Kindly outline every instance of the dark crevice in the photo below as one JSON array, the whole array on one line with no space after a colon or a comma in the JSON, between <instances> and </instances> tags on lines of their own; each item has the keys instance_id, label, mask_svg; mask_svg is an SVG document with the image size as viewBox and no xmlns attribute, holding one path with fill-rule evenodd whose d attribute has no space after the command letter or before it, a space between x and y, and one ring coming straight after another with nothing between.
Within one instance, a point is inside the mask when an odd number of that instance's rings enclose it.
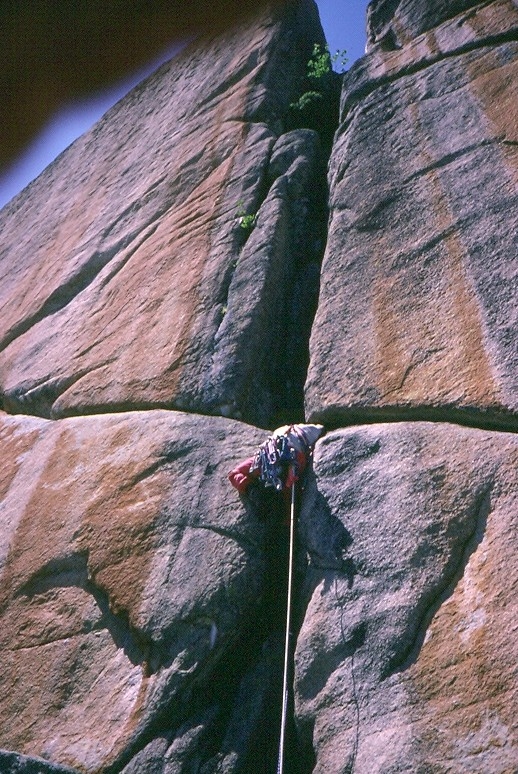
<instances>
[{"instance_id":1,"label":"dark crevice","mask_svg":"<svg viewBox=\"0 0 518 774\"><path fill-rule=\"evenodd\" d=\"M348 407L339 405L312 412L307 421L322 423L328 431L360 425L405 422L428 422L454 424L461 426L491 431L514 433L518 432L518 415L511 410L502 410L484 409L474 406L393 406L381 407L369 406ZM106 414L131 413L159 410L180 411L172 402L150 401L134 402L130 404L124 402L109 404L109 403L70 409L56 416L51 413L50 406L56 396L53 390L52 395L45 401L46 409L38 409L32 404L24 403L19 396L4 396L3 410L13 415L20 414L54 420L68 417L91 416L101 416ZM301 410L297 410L300 401L295 393L286 399L286 408L278 409L275 415L275 420L266 425L272 427L285 423L305 421ZM198 415L210 417L215 415L209 412L189 411ZM289 392L289 383L285 387Z\"/></svg>"},{"instance_id":2,"label":"dark crevice","mask_svg":"<svg viewBox=\"0 0 518 774\"><path fill-rule=\"evenodd\" d=\"M381 407L369 406L348 407L339 405L312 412L306 421L322 423L328 431L354 426L383 423L412 422L428 422L454 424L461 426L491 431L514 433L518 432L518 415L511 410L501 410L485 409L474 406L393 406ZM20 395L4 396L3 410L7 413L41 417L50 420L57 420L68 417L93 416L161 410L181 412L172 402L150 401L109 403L68 409L54 416L50 408L56 397L56 393L52 389L52 394L44 404L44 408L23 402ZM299 394L291 391L291 382L286 382L286 374L283 375L284 387L289 394L283 407L279 403L273 420L263 426L272 428L281 424L305 421ZM199 416L213 417L214 413L188 410ZM71 384L81 377L72 379ZM290 343L290 352L294 349Z\"/></svg>"},{"instance_id":3,"label":"dark crevice","mask_svg":"<svg viewBox=\"0 0 518 774\"><path fill-rule=\"evenodd\" d=\"M328 215L328 193L326 175L329 150L323 151L321 137L312 129L287 125L269 154L269 163L261 173L257 213L254 204L246 203L246 211L259 218L248 234L236 223L232 253L233 258L222 283L217 305L221 311L210 366L223 374L221 383L214 384L209 378L203 388L203 398L184 401L184 406L194 412L222 413L268 429L288 421L304 421L304 386L309 360L308 343L318 300L321 263L326 243ZM257 280L259 291L253 293L249 303L247 284L253 282L254 250L257 250ZM323 108L321 116L333 111L334 130L338 124L338 95L334 103ZM263 246L267 234L270 241L267 249ZM254 244L248 245L250 236Z\"/></svg>"},{"instance_id":4,"label":"dark crevice","mask_svg":"<svg viewBox=\"0 0 518 774\"><path fill-rule=\"evenodd\" d=\"M503 410L484 409L474 406L422 406L395 406L379 407L359 406L355 407L333 406L328 407L321 411L314 411L310 417L310 421L323 423L328 431L357 425L400 422L417 422L421 421L453 424L480 429L514 433L518 432L518 415L510 410Z\"/></svg>"},{"instance_id":5,"label":"dark crevice","mask_svg":"<svg viewBox=\"0 0 518 774\"><path fill-rule=\"evenodd\" d=\"M289 423L295 421L304 421L304 386L309 365L309 340L314 319L317 309L320 284L320 274L321 264L326 244L326 232L328 213L327 206L318 210L315 219L315 231L313 236L315 248L314 255L305 255L301 245L299 247L300 262L296 268L289 301L285 339L281 354L281 403L275 415L273 424ZM322 195L321 201L326 202L328 197Z\"/></svg>"},{"instance_id":6,"label":"dark crevice","mask_svg":"<svg viewBox=\"0 0 518 774\"><path fill-rule=\"evenodd\" d=\"M294 653L300 630L305 620L308 604L313 595L315 586L324 578L324 592L329 591L333 585L335 596L337 573L345 578L349 589L353 587L355 575L358 571L352 558L348 554L353 538L343 524L332 512L324 497L318 491L313 471L309 468L297 500L295 511L299 515L295 538L295 565L292 603L293 607L292 646L287 760L284 770L289 774L311 774L316 764L316 752L313 742L313 729L311 723L301 723L296 716L294 704ZM356 652L363 646L366 638L366 627L364 623L360 623L346 634L346 609L336 596L340 610L341 643L332 651L315 651L313 663L322 680L314 682L315 670L312 671L313 681L310 688L302 679L297 686L300 695L305 699L314 698L324 687L331 673L347 658L351 659L351 674L358 714L359 708L354 673L354 660ZM324 553L318 550L309 535L313 528L311 522L315 519L326 523L318 528L322 535L331 536Z\"/></svg>"},{"instance_id":7,"label":"dark crevice","mask_svg":"<svg viewBox=\"0 0 518 774\"><path fill-rule=\"evenodd\" d=\"M324 151L321 157L319 169L308 192L308 221L304 229L299 229L299 238L293 246L295 261L291 280L288 284L284 309L277 322L278 329L275 333L275 359L270 362L276 364L269 374L269 389L273 398L271 416L267 425L271 427L296 421L304 421L304 388L309 362L309 340L318 302L321 265L327 241L328 205L328 192L325 171L329 157ZM300 202L295 200L289 202L295 223Z\"/></svg>"},{"instance_id":8,"label":"dark crevice","mask_svg":"<svg viewBox=\"0 0 518 774\"><path fill-rule=\"evenodd\" d=\"M274 397L272 415L269 423L270 427L295 421L304 421L304 386L309 364L309 340L318 302L321 265L326 245L329 213L328 202L328 188L326 173L335 133L339 125L339 111L342 77L331 71L316 84L307 78L300 85L301 94L317 87L319 96L300 109L292 104L285 120L286 132L303 128L316 131L320 139L321 157L313 182L307 188L309 219L298 232L298 241L293 247L296 259L282 319L279 323L276 366L271 375L271 392ZM292 220L296 224L300 203L295 200L289 203L293 211Z\"/></svg>"}]
</instances>

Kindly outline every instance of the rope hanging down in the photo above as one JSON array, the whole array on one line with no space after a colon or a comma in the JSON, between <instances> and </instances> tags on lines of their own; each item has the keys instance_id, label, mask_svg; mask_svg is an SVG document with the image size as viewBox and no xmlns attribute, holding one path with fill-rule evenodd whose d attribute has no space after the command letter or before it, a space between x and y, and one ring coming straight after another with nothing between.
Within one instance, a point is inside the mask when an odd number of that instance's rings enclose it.
<instances>
[{"instance_id":1,"label":"rope hanging down","mask_svg":"<svg viewBox=\"0 0 518 774\"><path fill-rule=\"evenodd\" d=\"M293 575L295 528L295 481L291 488L290 529L289 540L288 578L287 589L287 604L284 657L283 684L283 698L278 759L277 774L284 774L285 750L285 745L289 696L289 676L291 663L292 639L292 620L291 622Z\"/></svg>"},{"instance_id":2,"label":"rope hanging down","mask_svg":"<svg viewBox=\"0 0 518 774\"><path fill-rule=\"evenodd\" d=\"M312 453L314 445L324 430L323 425L293 424L279 428L260 446L255 455L238 464L228 475L230 481L240 494L246 494L251 484L275 488L284 498L287 509L289 502L288 497L291 491L291 504L289 510L289 549L286 618L283 678L281 724L277 774L284 774L286 754L286 740L290 694L290 678L292 670L292 614L293 572L295 545L295 525L296 521L295 506L296 485L304 472Z\"/></svg>"}]
</instances>

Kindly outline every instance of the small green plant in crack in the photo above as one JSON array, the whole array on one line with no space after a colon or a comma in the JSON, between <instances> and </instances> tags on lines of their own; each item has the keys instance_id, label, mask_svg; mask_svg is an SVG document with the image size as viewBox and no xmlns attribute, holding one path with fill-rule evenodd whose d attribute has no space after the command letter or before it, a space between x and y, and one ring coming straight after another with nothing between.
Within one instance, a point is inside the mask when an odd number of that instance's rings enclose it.
<instances>
[{"instance_id":1,"label":"small green plant in crack","mask_svg":"<svg viewBox=\"0 0 518 774\"><path fill-rule=\"evenodd\" d=\"M341 66L340 72L343 72L347 59L345 50L338 50L331 56L328 45L322 46L316 42L313 47L312 55L307 64L306 79L316 87L315 89L306 91L294 102L290 104L290 108L300 111L304 111L310 104L323 99L330 86L329 81L333 74L333 65L337 63Z\"/></svg>"},{"instance_id":2,"label":"small green plant in crack","mask_svg":"<svg viewBox=\"0 0 518 774\"><path fill-rule=\"evenodd\" d=\"M241 228L248 232L252 230L255 227L257 218L257 213L247 213L245 209L242 201L238 201L238 208L237 212L238 222Z\"/></svg>"},{"instance_id":3,"label":"small green plant in crack","mask_svg":"<svg viewBox=\"0 0 518 774\"><path fill-rule=\"evenodd\" d=\"M219 327L223 322L228 312L228 305L226 304L222 304L217 307L216 315L217 313L216 322Z\"/></svg>"},{"instance_id":4,"label":"small green plant in crack","mask_svg":"<svg viewBox=\"0 0 518 774\"><path fill-rule=\"evenodd\" d=\"M241 228L247 230L251 230L255 226L257 215L255 214L245 214L241 216L239 221Z\"/></svg>"},{"instance_id":5,"label":"small green plant in crack","mask_svg":"<svg viewBox=\"0 0 518 774\"><path fill-rule=\"evenodd\" d=\"M312 103L318 100L322 100L323 96L321 92L315 91L309 91L302 94L296 102L290 104L290 107L297 110L302 111L306 108Z\"/></svg>"},{"instance_id":6,"label":"small green plant in crack","mask_svg":"<svg viewBox=\"0 0 518 774\"><path fill-rule=\"evenodd\" d=\"M344 72L345 65L347 61L346 50L338 50L331 56L328 45L322 46L319 44L314 44L311 58L307 64L307 77L316 81L320 80L329 74L333 70L333 66L337 63L341 66L340 73Z\"/></svg>"}]
</instances>

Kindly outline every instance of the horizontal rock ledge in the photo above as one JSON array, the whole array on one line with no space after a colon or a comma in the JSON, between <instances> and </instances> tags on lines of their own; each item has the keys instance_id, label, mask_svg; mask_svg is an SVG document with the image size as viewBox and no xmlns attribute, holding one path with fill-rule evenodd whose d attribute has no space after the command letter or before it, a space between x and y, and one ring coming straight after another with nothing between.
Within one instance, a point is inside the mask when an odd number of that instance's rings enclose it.
<instances>
[{"instance_id":1,"label":"horizontal rock ledge","mask_svg":"<svg viewBox=\"0 0 518 774\"><path fill-rule=\"evenodd\" d=\"M475 407L453 407L444 406L440 407L423 405L413 406L393 406L381 407L336 405L314 410L309 416L308 421L322 423L328 430L368 424L391 423L422 422L444 423L475 428L514 433L518 432L518 414L510 411L493 412L489 410L484 411Z\"/></svg>"}]
</instances>

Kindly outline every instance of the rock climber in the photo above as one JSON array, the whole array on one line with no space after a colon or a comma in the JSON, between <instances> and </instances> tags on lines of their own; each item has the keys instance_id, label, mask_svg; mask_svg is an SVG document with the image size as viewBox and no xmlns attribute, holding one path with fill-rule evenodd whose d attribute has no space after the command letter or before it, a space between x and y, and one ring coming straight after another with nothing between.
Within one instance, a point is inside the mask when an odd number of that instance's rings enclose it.
<instances>
[{"instance_id":1,"label":"rock climber","mask_svg":"<svg viewBox=\"0 0 518 774\"><path fill-rule=\"evenodd\" d=\"M273 487L280 492L289 492L293 484L300 480L313 450L314 445L323 432L324 426L317 424L290 424L278 428L261 445L254 456L246 459L239 463L228 475L230 483L237 489L240 494L245 494L252 483L260 482L266 487Z\"/></svg>"}]
</instances>

